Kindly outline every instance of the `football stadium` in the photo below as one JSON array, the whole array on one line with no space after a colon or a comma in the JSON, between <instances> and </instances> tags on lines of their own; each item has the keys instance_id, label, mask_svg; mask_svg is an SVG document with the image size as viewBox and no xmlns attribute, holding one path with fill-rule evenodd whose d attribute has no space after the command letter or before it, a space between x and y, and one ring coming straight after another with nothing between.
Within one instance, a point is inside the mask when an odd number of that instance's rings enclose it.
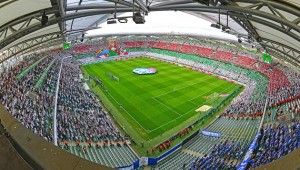
<instances>
[{"instance_id":1,"label":"football stadium","mask_svg":"<svg viewBox=\"0 0 300 170\"><path fill-rule=\"evenodd\" d=\"M127 170L131 169L148 170L200 170L296 169L300 168L300 20L300 2L294 0L93 0L0 0L0 164L0 169L52 169L114 169Z\"/></svg>"}]
</instances>

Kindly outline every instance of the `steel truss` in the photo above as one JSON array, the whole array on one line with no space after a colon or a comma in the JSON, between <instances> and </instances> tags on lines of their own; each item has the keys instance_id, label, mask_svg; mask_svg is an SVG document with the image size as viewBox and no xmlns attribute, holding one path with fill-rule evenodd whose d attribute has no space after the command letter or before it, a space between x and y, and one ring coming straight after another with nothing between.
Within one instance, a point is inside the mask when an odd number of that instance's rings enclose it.
<instances>
[{"instance_id":1,"label":"steel truss","mask_svg":"<svg viewBox=\"0 0 300 170\"><path fill-rule=\"evenodd\" d=\"M2 52L2 54L0 54L0 63L16 55L21 54L25 52L28 52L28 50L32 50L33 47L41 47L45 45L46 44L50 44L53 40L58 41L64 42L62 40L61 32L54 32L52 33L43 35L29 39L26 40L11 47Z\"/></svg>"},{"instance_id":2,"label":"steel truss","mask_svg":"<svg viewBox=\"0 0 300 170\"><path fill-rule=\"evenodd\" d=\"M217 0L211 1L212 6L205 6L192 0L176 0L163 2L148 6L144 2L143 0L136 0L135 5L139 7L136 11L161 11L178 11L201 12L218 13L228 15L243 27L249 34L250 38L260 43L264 48L273 50L285 55L279 56L295 65L300 65L300 55L299 50L287 45L268 39L268 37L261 37L251 23L253 22L276 29L300 43L300 17L300 8L287 2L267 0ZM102 14L109 14L115 12L115 2L117 5L117 13L133 12L132 3L122 0L106 0L114 3L110 4L96 5L81 5L63 8L64 12L62 12L60 7L60 12L64 14L58 17L54 14L58 12L58 9L51 8L38 11L19 18L1 26L0 29L0 49L4 48L4 47L27 34L31 33L45 27L55 24L78 18ZM43 27L39 22L32 23L31 20L41 20L42 11L46 11L46 15L50 16L47 24ZM283 12L293 16L294 20L289 20L284 16L282 10ZM250 5L243 7L239 6L238 3L249 3ZM272 12L269 13L262 11L263 7L268 9ZM78 11L66 15L65 11ZM86 9L93 9L89 11Z\"/></svg>"}]
</instances>

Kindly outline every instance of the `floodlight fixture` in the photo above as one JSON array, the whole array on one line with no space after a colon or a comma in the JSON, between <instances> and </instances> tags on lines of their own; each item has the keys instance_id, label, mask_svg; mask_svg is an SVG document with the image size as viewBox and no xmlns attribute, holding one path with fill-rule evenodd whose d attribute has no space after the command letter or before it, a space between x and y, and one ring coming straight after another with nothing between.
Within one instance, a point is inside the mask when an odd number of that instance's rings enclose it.
<instances>
[{"instance_id":1,"label":"floodlight fixture","mask_svg":"<svg viewBox=\"0 0 300 170\"><path fill-rule=\"evenodd\" d=\"M209 6L209 4L210 0L194 0L192 1L197 2L204 5Z\"/></svg>"},{"instance_id":2,"label":"floodlight fixture","mask_svg":"<svg viewBox=\"0 0 300 170\"><path fill-rule=\"evenodd\" d=\"M48 17L45 13L45 11L44 11L41 18L41 25L44 26L48 23Z\"/></svg>"},{"instance_id":3,"label":"floodlight fixture","mask_svg":"<svg viewBox=\"0 0 300 170\"><path fill-rule=\"evenodd\" d=\"M137 24L144 24L145 22L144 16L139 12L135 12L134 14L133 12L133 21Z\"/></svg>"},{"instance_id":4,"label":"floodlight fixture","mask_svg":"<svg viewBox=\"0 0 300 170\"><path fill-rule=\"evenodd\" d=\"M118 21L121 23L127 23L128 21L128 19L126 18L118 18Z\"/></svg>"},{"instance_id":5,"label":"floodlight fixture","mask_svg":"<svg viewBox=\"0 0 300 170\"><path fill-rule=\"evenodd\" d=\"M220 24L211 24L211 27L219 29L221 28Z\"/></svg>"},{"instance_id":6,"label":"floodlight fixture","mask_svg":"<svg viewBox=\"0 0 300 170\"><path fill-rule=\"evenodd\" d=\"M116 24L118 22L114 19L107 19L107 24Z\"/></svg>"},{"instance_id":7,"label":"floodlight fixture","mask_svg":"<svg viewBox=\"0 0 300 170\"><path fill-rule=\"evenodd\" d=\"M228 33L231 29L227 26L223 26L222 28L222 32L223 31Z\"/></svg>"}]
</instances>

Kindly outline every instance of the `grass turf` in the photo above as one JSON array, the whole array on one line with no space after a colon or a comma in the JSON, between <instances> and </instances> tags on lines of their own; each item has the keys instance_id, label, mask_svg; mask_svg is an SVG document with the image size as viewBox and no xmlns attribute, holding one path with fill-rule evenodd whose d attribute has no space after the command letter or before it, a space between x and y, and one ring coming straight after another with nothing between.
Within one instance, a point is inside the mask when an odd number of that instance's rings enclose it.
<instances>
[{"instance_id":1,"label":"grass turf","mask_svg":"<svg viewBox=\"0 0 300 170\"><path fill-rule=\"evenodd\" d=\"M104 85L109 92L105 94L124 117L128 123L119 122L125 129L134 127L143 140L148 141L160 136L168 131L172 129L176 132L180 131L183 127L178 126L188 120L191 121L202 116L194 111L207 102L205 97L215 92L222 94L230 93L234 91L238 85L204 74L174 65L151 59L145 58L140 58L123 61L118 61L86 65L82 67L84 72L89 75L93 75L102 80ZM139 67L152 67L157 69L159 73L151 75L137 75L131 72L133 69ZM108 72L120 78L119 82L108 76Z\"/></svg>"}]
</instances>

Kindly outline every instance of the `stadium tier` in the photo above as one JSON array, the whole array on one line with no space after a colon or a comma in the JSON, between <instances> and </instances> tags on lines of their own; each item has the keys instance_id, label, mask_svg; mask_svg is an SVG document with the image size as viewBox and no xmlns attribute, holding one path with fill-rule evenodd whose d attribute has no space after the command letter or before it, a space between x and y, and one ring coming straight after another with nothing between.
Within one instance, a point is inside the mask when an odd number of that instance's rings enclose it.
<instances>
[{"instance_id":1,"label":"stadium tier","mask_svg":"<svg viewBox=\"0 0 300 170\"><path fill-rule=\"evenodd\" d=\"M48 51L29 55L2 72L0 79L0 100L2 105L18 120L26 127L36 134L66 151L96 163L114 168L143 169L146 165L154 169L231 169L242 168L247 169L269 163L290 153L300 147L300 125L299 72L281 63L270 65L258 59L257 54L231 47L212 44L208 41L192 40L183 37L179 39L169 37L158 40L154 38L128 38L121 37L90 43L73 44L70 49ZM110 49L117 55L101 57L97 56L99 49ZM112 42L118 42L117 48L113 50ZM219 134L215 137L201 131Z\"/></svg>"}]
</instances>

